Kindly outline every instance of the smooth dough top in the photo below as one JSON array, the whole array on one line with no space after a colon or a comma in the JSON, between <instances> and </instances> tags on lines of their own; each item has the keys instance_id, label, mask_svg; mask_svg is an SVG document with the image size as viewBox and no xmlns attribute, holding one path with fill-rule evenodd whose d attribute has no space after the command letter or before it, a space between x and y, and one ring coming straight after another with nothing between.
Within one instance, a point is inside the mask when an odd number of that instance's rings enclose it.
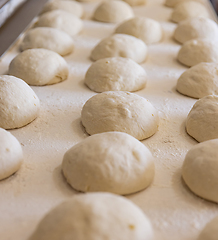
<instances>
[{"instance_id":1,"label":"smooth dough top","mask_svg":"<svg viewBox=\"0 0 218 240\"><path fill-rule=\"evenodd\" d=\"M183 2L192 1L190 0L166 0L165 3L166 6L174 8L175 6ZM201 2L202 4L203 0L191 0L194 1Z\"/></svg>"},{"instance_id":2,"label":"smooth dough top","mask_svg":"<svg viewBox=\"0 0 218 240\"><path fill-rule=\"evenodd\" d=\"M145 5L147 2L147 0L122 0L124 1L130 5L131 6Z\"/></svg>"},{"instance_id":3,"label":"smooth dough top","mask_svg":"<svg viewBox=\"0 0 218 240\"><path fill-rule=\"evenodd\" d=\"M197 239L198 240L217 240L218 232L218 216L216 217L209 222L202 231Z\"/></svg>"}]
</instances>

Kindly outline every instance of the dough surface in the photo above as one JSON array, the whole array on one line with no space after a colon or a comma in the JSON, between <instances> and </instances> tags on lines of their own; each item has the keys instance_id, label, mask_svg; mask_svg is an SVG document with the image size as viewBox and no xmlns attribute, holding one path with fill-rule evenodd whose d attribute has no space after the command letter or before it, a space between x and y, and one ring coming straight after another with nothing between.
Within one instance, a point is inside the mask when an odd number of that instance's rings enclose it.
<instances>
[{"instance_id":1,"label":"dough surface","mask_svg":"<svg viewBox=\"0 0 218 240\"><path fill-rule=\"evenodd\" d=\"M136 91L141 89L146 86L147 79L147 75L145 71L142 67L132 60L128 58L115 57L113 58L107 58L101 59L93 63L86 73L85 80L85 84L92 90L97 92L112 91Z\"/></svg>"},{"instance_id":2,"label":"dough surface","mask_svg":"<svg viewBox=\"0 0 218 240\"><path fill-rule=\"evenodd\" d=\"M105 39L104 39L92 50L91 55L91 59L95 61L103 58L114 57L120 57L129 58L133 60L138 63L140 63L144 62L147 56L147 47L145 43L141 40L135 37L129 35L123 34L115 34Z\"/></svg>"},{"instance_id":3,"label":"dough surface","mask_svg":"<svg viewBox=\"0 0 218 240\"><path fill-rule=\"evenodd\" d=\"M123 132L127 133L139 140L147 138L155 134L158 128L159 121L158 112L149 101L135 94L127 92L114 91L110 91L95 95L87 101L83 107L82 111L81 116L82 123L88 133L91 135L98 133L114 131Z\"/></svg>"},{"instance_id":4,"label":"dough surface","mask_svg":"<svg viewBox=\"0 0 218 240\"><path fill-rule=\"evenodd\" d=\"M147 2L147 0L122 0L124 1L130 5L131 6L145 5Z\"/></svg>"},{"instance_id":5,"label":"dough surface","mask_svg":"<svg viewBox=\"0 0 218 240\"><path fill-rule=\"evenodd\" d=\"M6 129L10 129L19 128L24 126L31 122L38 116L39 112L40 104L39 100L37 96L31 88L22 80L13 76L1 75L0 78L0 127Z\"/></svg>"},{"instance_id":6,"label":"dough surface","mask_svg":"<svg viewBox=\"0 0 218 240\"><path fill-rule=\"evenodd\" d=\"M192 0L166 0L165 3L166 6L174 8L175 6L183 2L187 2ZM191 1L202 2L200 3L204 2L201 0L193 0Z\"/></svg>"},{"instance_id":7,"label":"dough surface","mask_svg":"<svg viewBox=\"0 0 218 240\"><path fill-rule=\"evenodd\" d=\"M61 55L63 56L69 54L73 51L74 47L74 43L72 38L66 33L60 30L54 28L44 27L39 27L30 30L27 32L23 40L20 45L21 52L22 51L34 48L42 48L50 50L56 52Z\"/></svg>"},{"instance_id":8,"label":"dough surface","mask_svg":"<svg viewBox=\"0 0 218 240\"><path fill-rule=\"evenodd\" d=\"M9 66L9 74L22 79L27 83L31 85L45 85L54 84L66 80L68 76L68 66L65 60L58 54L52 51L45 49L29 49L17 55L11 62Z\"/></svg>"},{"instance_id":9,"label":"dough surface","mask_svg":"<svg viewBox=\"0 0 218 240\"><path fill-rule=\"evenodd\" d=\"M118 33L126 34L131 35L140 39L146 43L146 44L150 44L160 42L163 37L163 33L162 28L159 22L149 18L141 17L136 17L122 23L116 28L115 32Z\"/></svg>"},{"instance_id":10,"label":"dough surface","mask_svg":"<svg viewBox=\"0 0 218 240\"><path fill-rule=\"evenodd\" d=\"M218 227L217 229L218 223L218 216L216 217L209 222L202 231L199 236L197 240L217 240L218 232Z\"/></svg>"},{"instance_id":11,"label":"dough surface","mask_svg":"<svg viewBox=\"0 0 218 240\"><path fill-rule=\"evenodd\" d=\"M206 140L214 139L218 138L218 96L214 95L210 95L201 99L196 102L188 115L186 122L186 129L188 134L194 138L199 142L208 141Z\"/></svg>"},{"instance_id":12,"label":"dough surface","mask_svg":"<svg viewBox=\"0 0 218 240\"><path fill-rule=\"evenodd\" d=\"M19 169L21 164L23 160L23 152L20 144L18 140L9 132L1 128L0 129L0 180L4 179L8 177L14 173Z\"/></svg>"},{"instance_id":13,"label":"dough surface","mask_svg":"<svg viewBox=\"0 0 218 240\"><path fill-rule=\"evenodd\" d=\"M218 139L213 139L196 145L189 150L185 158L182 169L182 175L185 182L192 192L201 197L208 200L213 201L218 203L218 173L217 175L218 169Z\"/></svg>"}]
</instances>

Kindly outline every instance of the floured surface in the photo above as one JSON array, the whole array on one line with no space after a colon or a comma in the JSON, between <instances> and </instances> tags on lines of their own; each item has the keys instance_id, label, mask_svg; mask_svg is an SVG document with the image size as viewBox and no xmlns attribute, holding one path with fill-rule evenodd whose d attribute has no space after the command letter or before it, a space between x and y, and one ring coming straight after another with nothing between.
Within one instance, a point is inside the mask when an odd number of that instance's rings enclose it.
<instances>
[{"instance_id":1,"label":"floured surface","mask_svg":"<svg viewBox=\"0 0 218 240\"><path fill-rule=\"evenodd\" d=\"M86 11L85 28L81 34L75 37L75 49L74 53L65 57L70 67L70 74L68 79L61 83L49 86L37 87L32 87L41 101L41 107L40 116L30 124L22 128L10 131L22 144L24 153L24 163L16 174L0 183L0 235L3 240L26 240L33 231L41 218L53 207L77 193L67 184L62 175L60 167L64 153L71 147L88 136L80 123L80 115L83 104L92 96L96 94L87 88L84 84L84 78L86 71L92 62L89 57L92 49L101 39L112 34L117 25L97 22L89 20L97 3L84 4ZM176 58L180 45L172 40L172 35L176 25L168 21L170 17L172 9L163 6L163 0L150 0L147 6L133 7L136 15L150 17L161 22L165 34L162 42L148 47L148 60L141 65L146 69L148 76L147 88L135 93L146 98L158 109L160 117L160 124L158 132L153 136L143 142L156 157L155 163L156 167L155 178L151 186L147 189L139 193L126 196L143 209L150 219L157 235L155 239L180 240L195 240L205 224L218 214L218 205L199 198L189 191L181 179L181 168L186 152L197 142L188 135L185 130L185 123L186 117L196 100L179 94L175 89L177 79L186 68L177 62ZM0 61L0 74L7 73L8 64L18 52L18 44Z\"/></svg>"}]
</instances>

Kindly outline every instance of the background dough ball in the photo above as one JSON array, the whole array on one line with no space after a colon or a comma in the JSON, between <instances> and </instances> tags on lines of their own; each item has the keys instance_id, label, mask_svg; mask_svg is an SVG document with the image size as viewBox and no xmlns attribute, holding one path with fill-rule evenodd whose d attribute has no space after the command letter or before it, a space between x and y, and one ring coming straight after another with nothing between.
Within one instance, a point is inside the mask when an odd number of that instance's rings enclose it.
<instances>
[{"instance_id":1,"label":"background dough ball","mask_svg":"<svg viewBox=\"0 0 218 240\"><path fill-rule=\"evenodd\" d=\"M212 94L218 95L218 63L201 63L185 71L180 77L177 82L177 87L176 85L177 91L178 91L183 94L194 98L200 98L204 97L208 95L214 95Z\"/></svg>"},{"instance_id":2,"label":"background dough ball","mask_svg":"<svg viewBox=\"0 0 218 240\"><path fill-rule=\"evenodd\" d=\"M214 139L218 138L218 96L214 95L209 95L197 101L194 105L189 114L187 118L186 125L186 129L189 135L196 139L199 142L208 141L206 140Z\"/></svg>"},{"instance_id":3,"label":"background dough ball","mask_svg":"<svg viewBox=\"0 0 218 240\"><path fill-rule=\"evenodd\" d=\"M192 0L166 0L165 3L166 6L174 8L175 6L183 2L187 2ZM193 0L191 1L203 2L203 0Z\"/></svg>"},{"instance_id":4,"label":"background dough ball","mask_svg":"<svg viewBox=\"0 0 218 240\"><path fill-rule=\"evenodd\" d=\"M159 120L157 111L149 101L135 94L127 92L113 91L98 94L94 96L87 101L83 107L82 111L81 116L82 123L88 133L91 135L98 133L114 131L125 132L140 140L147 138L155 134L158 128Z\"/></svg>"},{"instance_id":5,"label":"background dough ball","mask_svg":"<svg viewBox=\"0 0 218 240\"><path fill-rule=\"evenodd\" d=\"M197 195L205 199L216 202L218 203L218 173L217 175L218 169L218 139L213 139L215 140L210 140L196 145L190 149L186 156L183 164L182 173L183 178L188 187Z\"/></svg>"},{"instance_id":6,"label":"background dough ball","mask_svg":"<svg viewBox=\"0 0 218 240\"><path fill-rule=\"evenodd\" d=\"M103 22L115 23L120 22L133 17L134 15L134 14L131 7L126 3L122 1L111 0L109 1L105 1L100 4L96 9L93 16L95 20Z\"/></svg>"},{"instance_id":7,"label":"background dough ball","mask_svg":"<svg viewBox=\"0 0 218 240\"><path fill-rule=\"evenodd\" d=\"M217 23L214 22L214 21L207 18L199 17L195 18L189 19L183 21L179 23L174 33L174 39L181 43L185 43L187 41L200 38L203 39L209 39L213 41L218 39L218 28Z\"/></svg>"},{"instance_id":8,"label":"background dough ball","mask_svg":"<svg viewBox=\"0 0 218 240\"><path fill-rule=\"evenodd\" d=\"M122 0L124 1L130 5L131 6L145 5L147 2L147 0Z\"/></svg>"},{"instance_id":9,"label":"background dough ball","mask_svg":"<svg viewBox=\"0 0 218 240\"><path fill-rule=\"evenodd\" d=\"M117 33L119 33L131 35L138 38L142 40L147 44L157 43L158 42L162 40L163 34L162 28L159 22L149 18L140 17L136 17L126 21L117 27L115 31Z\"/></svg>"},{"instance_id":10,"label":"background dough ball","mask_svg":"<svg viewBox=\"0 0 218 240\"><path fill-rule=\"evenodd\" d=\"M61 204L52 210L42 219L33 235L28 240L40 240L44 239L55 240L69 239L82 240L104 239L111 240L119 239L120 240L139 240L144 239L149 240L153 240L153 231L149 219L144 214L141 209L126 198L112 194L106 193L91 193L87 194L81 194L74 196L68 201Z\"/></svg>"},{"instance_id":11,"label":"background dough ball","mask_svg":"<svg viewBox=\"0 0 218 240\"><path fill-rule=\"evenodd\" d=\"M204 6L204 5L198 2L194 1L186 1L177 5L172 13L171 19L172 21L177 23L184 20L189 18L200 17L209 17L209 14L207 10Z\"/></svg>"},{"instance_id":12,"label":"background dough ball","mask_svg":"<svg viewBox=\"0 0 218 240\"><path fill-rule=\"evenodd\" d=\"M200 63L203 62L218 62L218 51L217 44L214 42L209 40L203 39L199 39L195 40L191 40L184 43L179 52L177 57L178 61L185 65L190 67Z\"/></svg>"},{"instance_id":13,"label":"background dough ball","mask_svg":"<svg viewBox=\"0 0 218 240\"><path fill-rule=\"evenodd\" d=\"M207 224L200 234L197 240L217 240L218 232L218 216L216 217Z\"/></svg>"},{"instance_id":14,"label":"background dough ball","mask_svg":"<svg viewBox=\"0 0 218 240\"><path fill-rule=\"evenodd\" d=\"M1 180L8 177L14 173L19 169L21 164L23 160L23 152L20 144L18 140L9 132L1 128L0 129L0 180Z\"/></svg>"},{"instance_id":15,"label":"background dough ball","mask_svg":"<svg viewBox=\"0 0 218 240\"><path fill-rule=\"evenodd\" d=\"M112 91L136 91L141 89L145 87L147 80L147 75L145 71L142 67L132 60L128 58L115 57L113 58L107 58L101 59L93 63L86 73L85 80L85 84L92 90L97 92Z\"/></svg>"},{"instance_id":16,"label":"background dough ball","mask_svg":"<svg viewBox=\"0 0 218 240\"><path fill-rule=\"evenodd\" d=\"M154 175L154 164L153 157L149 150L139 141L133 137L125 133L117 132L108 132L94 135L87 138L67 151L64 156L62 166L63 173L66 178L68 183L76 190L84 192L93 192L98 191L109 192L124 195L140 191L149 186L153 179Z\"/></svg>"},{"instance_id":17,"label":"background dough ball","mask_svg":"<svg viewBox=\"0 0 218 240\"><path fill-rule=\"evenodd\" d=\"M65 60L58 54L52 51L45 49L29 49L17 55L11 62L9 66L9 74L17 77L23 79L27 83L31 85L45 85L57 83L66 80L68 76L68 66Z\"/></svg>"},{"instance_id":18,"label":"background dough ball","mask_svg":"<svg viewBox=\"0 0 218 240\"><path fill-rule=\"evenodd\" d=\"M62 10L54 10L43 14L40 16L35 24L35 27L47 27L56 28L65 32L71 36L72 37L77 34L81 31L83 27L83 23L81 19L74 15Z\"/></svg>"},{"instance_id":19,"label":"background dough ball","mask_svg":"<svg viewBox=\"0 0 218 240\"><path fill-rule=\"evenodd\" d=\"M20 45L21 52L27 49L37 48L41 48L48 49L57 53L63 56L69 54L73 51L74 47L74 43L72 38L66 33L60 30L54 28L44 27L37 27L39 28L35 28L28 31Z\"/></svg>"},{"instance_id":20,"label":"background dough ball","mask_svg":"<svg viewBox=\"0 0 218 240\"><path fill-rule=\"evenodd\" d=\"M133 60L138 63L142 63L146 59L147 55L147 47L145 43L141 40L135 37L124 34L116 34L114 35L104 39L92 50L91 55L91 59L95 61L103 58L112 57L120 57L129 58Z\"/></svg>"},{"instance_id":21,"label":"background dough ball","mask_svg":"<svg viewBox=\"0 0 218 240\"><path fill-rule=\"evenodd\" d=\"M0 78L0 127L6 129L10 129L19 128L24 126L31 122L38 116L39 112L40 103L38 97L30 87L22 80L18 78L11 76L5 75L1 75Z\"/></svg>"}]
</instances>

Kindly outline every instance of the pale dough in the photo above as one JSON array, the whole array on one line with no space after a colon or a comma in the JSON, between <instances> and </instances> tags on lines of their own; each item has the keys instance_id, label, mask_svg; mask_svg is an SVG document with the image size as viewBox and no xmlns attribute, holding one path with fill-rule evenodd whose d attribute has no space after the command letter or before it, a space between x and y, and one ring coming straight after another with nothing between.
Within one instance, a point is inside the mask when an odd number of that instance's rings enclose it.
<instances>
[{"instance_id":1,"label":"pale dough","mask_svg":"<svg viewBox=\"0 0 218 240\"><path fill-rule=\"evenodd\" d=\"M31 85L43 85L54 84L66 80L68 76L68 66L65 60L58 54L52 51L45 49L29 49L17 55L11 62L9 66L9 75L12 75L22 79L27 83Z\"/></svg>"},{"instance_id":2,"label":"pale dough","mask_svg":"<svg viewBox=\"0 0 218 240\"><path fill-rule=\"evenodd\" d=\"M199 142L208 141L206 140L214 139L218 138L218 96L214 95L209 95L197 101L192 108L189 114L188 115L186 122L186 129L188 134L194 138Z\"/></svg>"},{"instance_id":3,"label":"pale dough","mask_svg":"<svg viewBox=\"0 0 218 240\"><path fill-rule=\"evenodd\" d=\"M140 63L144 62L147 56L147 45L141 40L135 37L129 35L123 34L116 34L104 39L92 50L91 55L91 59L95 61L103 58L114 57L120 57L129 58L133 60L138 63Z\"/></svg>"},{"instance_id":4,"label":"pale dough","mask_svg":"<svg viewBox=\"0 0 218 240\"><path fill-rule=\"evenodd\" d=\"M155 134L158 129L159 119L157 110L153 106L149 101L144 98L132 93L127 92L115 91L110 91L95 95L88 100L83 107L82 111L81 116L82 123L88 133L91 135L98 133L114 131L125 132L140 140L147 138Z\"/></svg>"},{"instance_id":5,"label":"pale dough","mask_svg":"<svg viewBox=\"0 0 218 240\"><path fill-rule=\"evenodd\" d=\"M218 232L218 216L213 219L207 224L206 225L200 234L197 240L217 240Z\"/></svg>"},{"instance_id":6,"label":"pale dough","mask_svg":"<svg viewBox=\"0 0 218 240\"><path fill-rule=\"evenodd\" d=\"M166 6L174 8L174 7L180 3L190 1L192 0L166 0L165 3ZM193 0L191 1L195 1L203 3L203 0Z\"/></svg>"},{"instance_id":7,"label":"pale dough","mask_svg":"<svg viewBox=\"0 0 218 240\"><path fill-rule=\"evenodd\" d=\"M218 203L218 173L217 175L218 169L218 139L213 139L215 140L210 140L196 145L190 149L186 155L183 165L182 170L182 175L185 182L192 192L201 197L208 200L213 201Z\"/></svg>"},{"instance_id":8,"label":"pale dough","mask_svg":"<svg viewBox=\"0 0 218 240\"><path fill-rule=\"evenodd\" d=\"M141 89L146 86L147 79L147 75L145 71L142 67L132 60L128 58L114 57L112 58L107 58L101 59L93 63L88 70L85 76L85 84L92 90L97 92L112 91L136 91Z\"/></svg>"},{"instance_id":9,"label":"pale dough","mask_svg":"<svg viewBox=\"0 0 218 240\"><path fill-rule=\"evenodd\" d=\"M0 129L0 180L1 180L8 177L17 171L20 167L23 160L23 152L20 144L18 140L9 132L1 128Z\"/></svg>"},{"instance_id":10,"label":"pale dough","mask_svg":"<svg viewBox=\"0 0 218 240\"><path fill-rule=\"evenodd\" d=\"M131 6L145 5L147 2L147 0L122 0L124 1L130 5Z\"/></svg>"},{"instance_id":11,"label":"pale dough","mask_svg":"<svg viewBox=\"0 0 218 240\"><path fill-rule=\"evenodd\" d=\"M40 103L38 97L30 87L22 80L13 76L1 75L0 78L0 127L6 129L10 129L19 128L24 126L33 121L39 114Z\"/></svg>"}]
</instances>

